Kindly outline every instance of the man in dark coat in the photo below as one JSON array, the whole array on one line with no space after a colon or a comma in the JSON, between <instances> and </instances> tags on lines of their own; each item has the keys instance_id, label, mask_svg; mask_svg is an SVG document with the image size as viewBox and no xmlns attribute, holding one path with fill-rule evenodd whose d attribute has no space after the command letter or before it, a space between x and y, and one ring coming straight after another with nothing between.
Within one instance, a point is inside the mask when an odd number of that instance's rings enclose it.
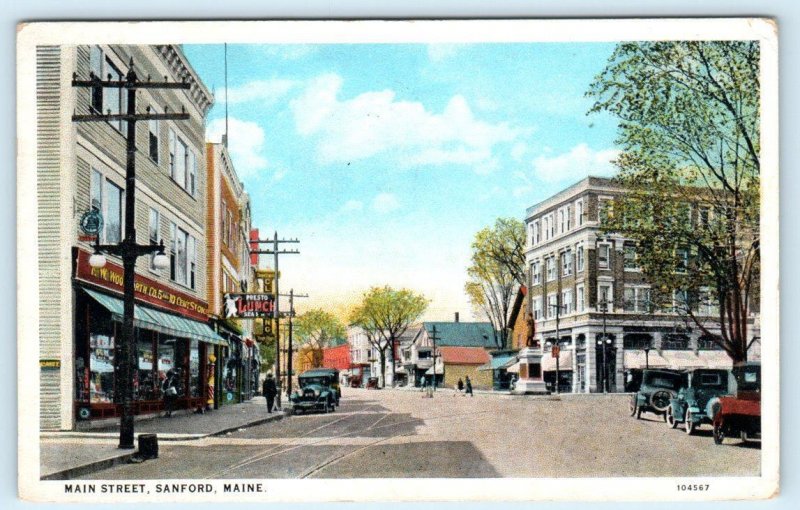
<instances>
[{"instance_id":1,"label":"man in dark coat","mask_svg":"<svg viewBox=\"0 0 800 510\"><path fill-rule=\"evenodd\" d=\"M468 394L472 397L473 396L473 392L471 380L470 380L469 376L466 376L465 381L466 390L466 394Z\"/></svg>"},{"instance_id":2,"label":"man in dark coat","mask_svg":"<svg viewBox=\"0 0 800 510\"><path fill-rule=\"evenodd\" d=\"M275 397L277 393L277 389L275 381L273 377L272 373L268 373L266 378L264 381L262 391L266 399L267 408L269 413L271 413L273 409L275 401Z\"/></svg>"}]
</instances>

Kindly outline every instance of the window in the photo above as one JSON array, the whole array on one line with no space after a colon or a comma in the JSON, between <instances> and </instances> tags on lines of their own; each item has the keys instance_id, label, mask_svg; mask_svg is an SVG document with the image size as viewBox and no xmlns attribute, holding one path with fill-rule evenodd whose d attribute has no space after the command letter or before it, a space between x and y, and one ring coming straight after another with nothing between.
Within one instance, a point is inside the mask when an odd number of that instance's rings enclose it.
<instances>
[{"instance_id":1,"label":"window","mask_svg":"<svg viewBox=\"0 0 800 510\"><path fill-rule=\"evenodd\" d=\"M148 121L149 139L149 156L155 163L159 163L159 122L155 119L151 119ZM151 107L150 112L152 113L156 113L155 109Z\"/></svg>"},{"instance_id":2,"label":"window","mask_svg":"<svg viewBox=\"0 0 800 510\"><path fill-rule=\"evenodd\" d=\"M90 195L90 205L92 209L102 214L103 210L102 203L102 191L103 175L97 170L93 168L91 172Z\"/></svg>"},{"instance_id":3,"label":"window","mask_svg":"<svg viewBox=\"0 0 800 510\"><path fill-rule=\"evenodd\" d=\"M122 238L123 212L123 207L124 193L121 188L110 181L106 179L105 186L106 210L104 216L104 220L105 242L109 244L119 243Z\"/></svg>"},{"instance_id":4,"label":"window","mask_svg":"<svg viewBox=\"0 0 800 510\"><path fill-rule=\"evenodd\" d=\"M565 212L563 208L558 210L559 218L559 233L564 233L565 231Z\"/></svg>"},{"instance_id":5,"label":"window","mask_svg":"<svg viewBox=\"0 0 800 510\"><path fill-rule=\"evenodd\" d=\"M599 201L599 206L598 217L601 222L607 221L608 219L613 217L613 201L609 198L601 198Z\"/></svg>"},{"instance_id":6,"label":"window","mask_svg":"<svg viewBox=\"0 0 800 510\"><path fill-rule=\"evenodd\" d=\"M651 335L642 333L632 333L628 334L625 334L623 338L623 349L634 349L639 350L652 347L652 339Z\"/></svg>"},{"instance_id":7,"label":"window","mask_svg":"<svg viewBox=\"0 0 800 510\"><path fill-rule=\"evenodd\" d=\"M538 261L531 263L532 284L537 285L541 283L541 263Z\"/></svg>"},{"instance_id":8,"label":"window","mask_svg":"<svg viewBox=\"0 0 800 510\"><path fill-rule=\"evenodd\" d=\"M572 209L570 205L566 206L566 213L565 211L566 219L566 229L567 231L571 230L572 226L572 219L571 217L572 213Z\"/></svg>"},{"instance_id":9,"label":"window","mask_svg":"<svg viewBox=\"0 0 800 510\"><path fill-rule=\"evenodd\" d=\"M227 245L227 234L226 236L227 228L227 204L224 198L221 201L221 226L220 237L223 243Z\"/></svg>"},{"instance_id":10,"label":"window","mask_svg":"<svg viewBox=\"0 0 800 510\"><path fill-rule=\"evenodd\" d=\"M108 87L104 89L103 102L103 113L110 111L113 114L127 113L127 90L122 88ZM107 58L105 61L107 73L111 75L111 80L117 80L122 81L124 77L120 70ZM121 132L125 123L121 120L111 121L111 125Z\"/></svg>"},{"instance_id":11,"label":"window","mask_svg":"<svg viewBox=\"0 0 800 510\"><path fill-rule=\"evenodd\" d=\"M573 258L571 249L567 249L562 256L562 276L568 276L572 274L573 262Z\"/></svg>"},{"instance_id":12,"label":"window","mask_svg":"<svg viewBox=\"0 0 800 510\"><path fill-rule=\"evenodd\" d=\"M184 285L187 283L187 255L188 233L180 228L177 228L176 249L176 276L175 281Z\"/></svg>"},{"instance_id":13,"label":"window","mask_svg":"<svg viewBox=\"0 0 800 510\"><path fill-rule=\"evenodd\" d=\"M577 225L579 226L583 225L584 217L584 204L582 199L581 199L576 202L576 207Z\"/></svg>"},{"instance_id":14,"label":"window","mask_svg":"<svg viewBox=\"0 0 800 510\"><path fill-rule=\"evenodd\" d=\"M565 315L569 314L573 312L573 297L572 290L570 289L568 290L564 290L562 294L562 313Z\"/></svg>"},{"instance_id":15,"label":"window","mask_svg":"<svg viewBox=\"0 0 800 510\"><path fill-rule=\"evenodd\" d=\"M176 141L176 137L175 132L171 129L169 129L168 134L169 156L169 164L170 176L174 181L175 177L175 167L176 163L175 159Z\"/></svg>"},{"instance_id":16,"label":"window","mask_svg":"<svg viewBox=\"0 0 800 510\"><path fill-rule=\"evenodd\" d=\"M608 269L610 265L610 244L599 244L598 247L598 267L601 269Z\"/></svg>"},{"instance_id":17,"label":"window","mask_svg":"<svg viewBox=\"0 0 800 510\"><path fill-rule=\"evenodd\" d=\"M552 281L556 279L555 257L547 257L546 261L547 281Z\"/></svg>"},{"instance_id":18,"label":"window","mask_svg":"<svg viewBox=\"0 0 800 510\"><path fill-rule=\"evenodd\" d=\"M177 237L177 229L175 223L170 223L170 278L172 281L176 281L177 263L176 245Z\"/></svg>"},{"instance_id":19,"label":"window","mask_svg":"<svg viewBox=\"0 0 800 510\"><path fill-rule=\"evenodd\" d=\"M546 240L550 239L550 221L549 216L545 216L542 221L543 221L544 227L544 240Z\"/></svg>"},{"instance_id":20,"label":"window","mask_svg":"<svg viewBox=\"0 0 800 510\"><path fill-rule=\"evenodd\" d=\"M90 71L97 79L102 80L104 79L103 72L103 52L99 46L92 46L90 49ZM103 108L103 88L98 86L91 89L91 93L90 104L92 109L96 112L102 112Z\"/></svg>"},{"instance_id":21,"label":"window","mask_svg":"<svg viewBox=\"0 0 800 510\"><path fill-rule=\"evenodd\" d=\"M637 256L636 247L631 244L626 244L624 247L624 270L638 270L639 268L637 261Z\"/></svg>"},{"instance_id":22,"label":"window","mask_svg":"<svg viewBox=\"0 0 800 510\"><path fill-rule=\"evenodd\" d=\"M528 245L532 247L535 243L535 238L534 234L535 226L532 222L528 227Z\"/></svg>"},{"instance_id":23,"label":"window","mask_svg":"<svg viewBox=\"0 0 800 510\"><path fill-rule=\"evenodd\" d=\"M535 320L542 320L542 297L537 297L532 301L533 307L533 315Z\"/></svg>"},{"instance_id":24,"label":"window","mask_svg":"<svg viewBox=\"0 0 800 510\"><path fill-rule=\"evenodd\" d=\"M698 216L700 228L706 229L709 227L711 214L710 208L705 206L699 208Z\"/></svg>"},{"instance_id":25,"label":"window","mask_svg":"<svg viewBox=\"0 0 800 510\"><path fill-rule=\"evenodd\" d=\"M555 236L555 222L554 213L549 214L549 222L550 232L549 237L552 238Z\"/></svg>"},{"instance_id":26,"label":"window","mask_svg":"<svg viewBox=\"0 0 800 510\"><path fill-rule=\"evenodd\" d=\"M662 349L667 350L689 350L689 336L682 334L665 334L662 340Z\"/></svg>"},{"instance_id":27,"label":"window","mask_svg":"<svg viewBox=\"0 0 800 510\"><path fill-rule=\"evenodd\" d=\"M689 262L689 250L686 248L677 248L676 251L676 273L686 273L688 268Z\"/></svg>"},{"instance_id":28,"label":"window","mask_svg":"<svg viewBox=\"0 0 800 510\"><path fill-rule=\"evenodd\" d=\"M613 288L612 284L608 283L598 283L598 310L603 311L613 311Z\"/></svg>"},{"instance_id":29,"label":"window","mask_svg":"<svg viewBox=\"0 0 800 510\"><path fill-rule=\"evenodd\" d=\"M646 312L650 310L650 289L645 287L626 287L624 290L624 310L628 312Z\"/></svg>"},{"instance_id":30,"label":"window","mask_svg":"<svg viewBox=\"0 0 800 510\"><path fill-rule=\"evenodd\" d=\"M188 284L191 289L195 289L196 281L196 241L194 237L188 236L187 249L188 278Z\"/></svg>"},{"instance_id":31,"label":"window","mask_svg":"<svg viewBox=\"0 0 800 510\"><path fill-rule=\"evenodd\" d=\"M548 318L553 318L556 316L557 304L558 306L557 299L557 294L552 294L547 296L547 307L546 314Z\"/></svg>"},{"instance_id":32,"label":"window","mask_svg":"<svg viewBox=\"0 0 800 510\"><path fill-rule=\"evenodd\" d=\"M583 272L585 268L585 264L584 251L583 246L576 248L576 260L577 272Z\"/></svg>"},{"instance_id":33,"label":"window","mask_svg":"<svg viewBox=\"0 0 800 510\"><path fill-rule=\"evenodd\" d=\"M149 211L149 238L150 244L156 244L159 242L160 234L160 213L156 210L151 208ZM156 271L157 269L153 263L156 253L152 253L150 257L150 270Z\"/></svg>"},{"instance_id":34,"label":"window","mask_svg":"<svg viewBox=\"0 0 800 510\"><path fill-rule=\"evenodd\" d=\"M675 290L673 293L673 311L682 311L688 310L689 300L688 291L684 290Z\"/></svg>"},{"instance_id":35,"label":"window","mask_svg":"<svg viewBox=\"0 0 800 510\"><path fill-rule=\"evenodd\" d=\"M534 222L534 243L537 244L540 242L541 238L541 225L539 221Z\"/></svg>"},{"instance_id":36,"label":"window","mask_svg":"<svg viewBox=\"0 0 800 510\"><path fill-rule=\"evenodd\" d=\"M709 336L705 335L698 338L698 350L723 350L719 343L715 342L713 338Z\"/></svg>"},{"instance_id":37,"label":"window","mask_svg":"<svg viewBox=\"0 0 800 510\"><path fill-rule=\"evenodd\" d=\"M584 287L585 286L581 285L576 288L576 304L575 304L577 312L583 312L585 308L585 302Z\"/></svg>"},{"instance_id":38,"label":"window","mask_svg":"<svg viewBox=\"0 0 800 510\"><path fill-rule=\"evenodd\" d=\"M184 141L170 128L169 135L170 157L170 176L180 187L193 196L196 196L197 180L197 166L196 157L194 153Z\"/></svg>"},{"instance_id":39,"label":"window","mask_svg":"<svg viewBox=\"0 0 800 510\"><path fill-rule=\"evenodd\" d=\"M697 309L698 316L716 317L719 313L718 303L714 299L713 295L707 288L703 288L698 292Z\"/></svg>"}]
</instances>

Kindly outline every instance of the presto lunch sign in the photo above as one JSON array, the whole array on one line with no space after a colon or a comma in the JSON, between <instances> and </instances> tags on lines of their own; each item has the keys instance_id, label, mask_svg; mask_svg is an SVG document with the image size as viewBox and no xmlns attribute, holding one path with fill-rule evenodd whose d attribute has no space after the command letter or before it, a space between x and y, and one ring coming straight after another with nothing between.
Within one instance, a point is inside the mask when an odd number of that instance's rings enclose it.
<instances>
[{"instance_id":1,"label":"presto lunch sign","mask_svg":"<svg viewBox=\"0 0 800 510\"><path fill-rule=\"evenodd\" d=\"M225 293L223 296L223 306L222 315L226 318L258 318L271 317L274 311L275 298L274 294L256 294L234 293Z\"/></svg>"}]
</instances>

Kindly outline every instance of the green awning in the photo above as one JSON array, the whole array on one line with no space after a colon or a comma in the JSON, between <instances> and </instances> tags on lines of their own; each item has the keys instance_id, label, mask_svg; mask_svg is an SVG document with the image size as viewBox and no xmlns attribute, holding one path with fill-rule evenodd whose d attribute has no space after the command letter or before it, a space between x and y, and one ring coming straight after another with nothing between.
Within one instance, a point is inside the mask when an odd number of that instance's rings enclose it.
<instances>
[{"instance_id":1,"label":"green awning","mask_svg":"<svg viewBox=\"0 0 800 510\"><path fill-rule=\"evenodd\" d=\"M516 353L509 354L504 354L492 357L491 361L488 363L479 367L478 370L496 370L500 369L505 368L508 363L513 360L516 360Z\"/></svg>"},{"instance_id":2,"label":"green awning","mask_svg":"<svg viewBox=\"0 0 800 510\"><path fill-rule=\"evenodd\" d=\"M136 304L134 308L134 326L144 329L154 330L164 334L171 335L182 338L194 339L213 344L227 346L227 341L216 333L206 324L174 315ZM117 298L88 289L83 288L86 293L112 314L113 319L121 322L123 318L124 305L123 301Z\"/></svg>"}]
</instances>

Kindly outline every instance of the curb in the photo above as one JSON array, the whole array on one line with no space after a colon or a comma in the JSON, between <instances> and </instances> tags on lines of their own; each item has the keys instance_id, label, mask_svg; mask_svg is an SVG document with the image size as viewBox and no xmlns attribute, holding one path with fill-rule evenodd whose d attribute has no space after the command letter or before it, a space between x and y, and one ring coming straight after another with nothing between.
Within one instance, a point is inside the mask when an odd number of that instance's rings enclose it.
<instances>
[{"instance_id":1,"label":"curb","mask_svg":"<svg viewBox=\"0 0 800 510\"><path fill-rule=\"evenodd\" d=\"M138 451L131 452L65 469L41 476L40 480L63 480L72 479L106 469L118 465L127 463ZM165 437L159 436L158 439L164 441L197 440L202 438L219 436L234 432L240 429L260 425L268 422L281 420L288 415L288 408L276 413L271 416L260 418L250 422L211 433L205 434L184 435L176 434ZM45 437L108 437L94 434L73 433L69 435L50 435Z\"/></svg>"}]
</instances>

